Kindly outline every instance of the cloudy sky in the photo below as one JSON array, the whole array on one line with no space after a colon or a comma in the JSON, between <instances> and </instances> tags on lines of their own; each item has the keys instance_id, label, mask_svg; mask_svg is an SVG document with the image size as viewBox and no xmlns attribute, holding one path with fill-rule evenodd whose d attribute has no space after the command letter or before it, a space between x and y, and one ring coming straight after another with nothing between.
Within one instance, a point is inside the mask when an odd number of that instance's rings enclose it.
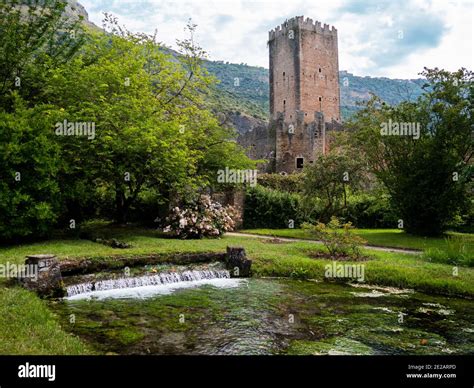
<instances>
[{"instance_id":1,"label":"cloudy sky","mask_svg":"<svg viewBox=\"0 0 474 388\"><path fill-rule=\"evenodd\" d=\"M474 2L470 0L268 0L260 1L234 0L78 0L88 11L90 20L101 27L103 12L113 13L129 30L152 33L157 28L159 40L169 46L176 47L175 40L185 38L184 28L189 18L198 25L197 41L208 52L210 59L268 67L268 56L267 47L268 31L293 16L302 15L334 26L338 29L340 69L362 76L384 76L392 78L416 78L424 66L455 70L461 67L473 69L474 28L473 23Z\"/></svg>"}]
</instances>

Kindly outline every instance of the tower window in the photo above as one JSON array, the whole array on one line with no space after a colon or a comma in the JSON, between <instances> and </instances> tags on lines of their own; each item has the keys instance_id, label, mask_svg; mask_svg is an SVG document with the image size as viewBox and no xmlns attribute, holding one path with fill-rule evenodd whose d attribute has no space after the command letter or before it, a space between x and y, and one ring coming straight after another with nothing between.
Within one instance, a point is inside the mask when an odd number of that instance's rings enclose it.
<instances>
[{"instance_id":1,"label":"tower window","mask_svg":"<svg viewBox=\"0 0 474 388\"><path fill-rule=\"evenodd\" d=\"M320 74L322 70L320 69L322 68L319 68L319 72Z\"/></svg>"},{"instance_id":2,"label":"tower window","mask_svg":"<svg viewBox=\"0 0 474 388\"><path fill-rule=\"evenodd\" d=\"M320 103L322 101L322 97L320 95L319 99Z\"/></svg>"},{"instance_id":3,"label":"tower window","mask_svg":"<svg viewBox=\"0 0 474 388\"><path fill-rule=\"evenodd\" d=\"M284 78L286 73L284 72L283 72L283 76Z\"/></svg>"},{"instance_id":4,"label":"tower window","mask_svg":"<svg viewBox=\"0 0 474 388\"><path fill-rule=\"evenodd\" d=\"M296 160L296 168L298 169L302 169L303 167L304 162L304 158L302 157L297 157Z\"/></svg>"}]
</instances>

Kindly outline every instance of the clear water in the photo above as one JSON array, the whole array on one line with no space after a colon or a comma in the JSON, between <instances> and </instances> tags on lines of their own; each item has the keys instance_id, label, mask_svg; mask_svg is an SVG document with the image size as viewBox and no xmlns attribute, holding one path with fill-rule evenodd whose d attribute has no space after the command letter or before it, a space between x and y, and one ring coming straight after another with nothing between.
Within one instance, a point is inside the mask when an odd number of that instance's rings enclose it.
<instances>
[{"instance_id":1,"label":"clear water","mask_svg":"<svg viewBox=\"0 0 474 388\"><path fill-rule=\"evenodd\" d=\"M152 290L122 289L119 298L83 299L52 302L52 307L60 316L64 327L91 344L98 352L122 354L357 354L474 354L474 302L469 300L426 295L408 290L356 287L349 285L306 281L267 279L213 279L233 283L222 286L218 284L194 284L186 289L178 287L154 294Z\"/></svg>"},{"instance_id":2,"label":"clear water","mask_svg":"<svg viewBox=\"0 0 474 388\"><path fill-rule=\"evenodd\" d=\"M104 299L117 298L121 299L128 298L147 298L159 295L169 294L179 289L198 287L204 285L210 285L221 288L238 287L240 279L231 279L229 271L222 269L200 269L177 271L163 271L159 273L140 276L134 276L122 277L72 284L67 287L67 300L95 299Z\"/></svg>"}]
</instances>

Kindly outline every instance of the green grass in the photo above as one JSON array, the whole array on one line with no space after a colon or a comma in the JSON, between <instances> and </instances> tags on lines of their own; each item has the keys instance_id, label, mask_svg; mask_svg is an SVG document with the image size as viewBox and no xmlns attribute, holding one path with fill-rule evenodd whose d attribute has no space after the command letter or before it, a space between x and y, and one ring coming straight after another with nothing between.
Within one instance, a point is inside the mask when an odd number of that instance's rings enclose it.
<instances>
[{"instance_id":1,"label":"green grass","mask_svg":"<svg viewBox=\"0 0 474 388\"><path fill-rule=\"evenodd\" d=\"M474 267L474 253L469 249L469 245L465 237L454 237L446 240L446 247L441 249L439 248L429 248L425 251L423 256L430 261L448 264Z\"/></svg>"},{"instance_id":2,"label":"green grass","mask_svg":"<svg viewBox=\"0 0 474 388\"><path fill-rule=\"evenodd\" d=\"M144 229L133 228L123 229L108 229L109 235L130 243L133 247L126 249L116 249L86 240L53 240L27 245L0 248L0 262L22 263L27 254L54 253L61 259L86 257L91 258L112 257L116 255L131 257L144 254L161 253L172 255L178 253L193 253L215 251L224 251L227 245L244 246L248 254L254 261L253 270L257 275L268 276L283 276L323 278L325 261L311 258L311 252L324 249L321 244L298 242L279 244L273 244L263 240L245 237L227 236L221 239L186 240L164 239L156 232ZM366 262L367 282L375 284L417 288L422 291L463 295L474 295L474 269L462 268L458 277L452 277L452 264L434 263L424 257L407 254L364 250L364 254L372 256L373 260Z\"/></svg>"},{"instance_id":3,"label":"green grass","mask_svg":"<svg viewBox=\"0 0 474 388\"><path fill-rule=\"evenodd\" d=\"M448 247L446 239L454 236L459 237L463 237L466 241L468 253L474 256L474 234L470 234L450 232L444 237L422 237L410 235L398 229L354 229L353 233L367 240L368 245L386 247L415 249L422 250L430 248L444 249ZM242 233L246 233L279 237L306 239L313 239L309 231L301 229L250 229L248 230L241 230Z\"/></svg>"},{"instance_id":4,"label":"green grass","mask_svg":"<svg viewBox=\"0 0 474 388\"><path fill-rule=\"evenodd\" d=\"M274 244L264 240L246 237L227 236L221 239L187 240L177 240L161 238L157 232L135 228L107 228L107 237L115 237L133 245L129 249L116 249L86 240L52 240L25 245L5 247L0 248L0 263L23 263L27 254L53 253L60 259L85 257L96 258L128 255L132 257L143 254L163 253L172 255L176 253L191 253L217 251L223 252L228 245L244 247L252 260L254 276L276 276L302 278L324 279L324 266L331 261L310 258L313 251L324 249L322 245L308 242L293 242ZM59 325L56 318L47 307L47 302L40 299L33 293L9 285L5 280L0 280L0 354L82 354L91 352L82 342L66 333ZM453 268L451 264L430 262L421 255L417 255L363 250L364 255L370 255L373 259L363 263L367 266L365 270L366 283L381 285L416 289L427 293L474 297L474 268L460 267L458 276L453 276ZM437 244L441 244L443 240L431 240Z\"/></svg>"},{"instance_id":5,"label":"green grass","mask_svg":"<svg viewBox=\"0 0 474 388\"><path fill-rule=\"evenodd\" d=\"M68 355L93 354L92 350L76 337L65 332L58 322L57 318L48 308L45 302L38 298L34 293L18 287L0 289L0 354L21 355Z\"/></svg>"}]
</instances>

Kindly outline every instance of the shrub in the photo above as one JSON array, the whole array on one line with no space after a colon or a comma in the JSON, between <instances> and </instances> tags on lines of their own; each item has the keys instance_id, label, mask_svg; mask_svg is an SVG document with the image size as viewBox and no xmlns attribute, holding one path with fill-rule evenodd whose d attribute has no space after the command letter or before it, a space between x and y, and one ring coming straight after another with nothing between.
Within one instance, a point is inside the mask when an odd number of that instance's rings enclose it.
<instances>
[{"instance_id":1,"label":"shrub","mask_svg":"<svg viewBox=\"0 0 474 388\"><path fill-rule=\"evenodd\" d=\"M447 242L445 248L428 248L423 254L424 258L434 262L446 264L459 265L471 267L474 267L474 257L469 252L467 240L461 237L452 237L444 240Z\"/></svg>"},{"instance_id":2,"label":"shrub","mask_svg":"<svg viewBox=\"0 0 474 388\"><path fill-rule=\"evenodd\" d=\"M17 241L27 238L37 238L49 235L57 220L60 207L59 198L61 193L56 179L61 163L58 147L51 138L53 123L50 112L43 107L27 108L25 103L16 97L13 111L9 113L0 111L0 241Z\"/></svg>"},{"instance_id":3,"label":"shrub","mask_svg":"<svg viewBox=\"0 0 474 388\"><path fill-rule=\"evenodd\" d=\"M294 220L294 228L298 227L304 222L314 223L318 221L323 213L324 201L316 196L302 198L300 194L260 186L260 176L259 179L259 186L247 189L244 212L244 228L289 228L289 220ZM350 194L347 199L347 208L338 211L336 216L360 228L389 228L395 226L398 218L390 204L390 196L385 193L364 194Z\"/></svg>"},{"instance_id":4,"label":"shrub","mask_svg":"<svg viewBox=\"0 0 474 388\"><path fill-rule=\"evenodd\" d=\"M310 273L309 269L302 267L298 267L300 266L293 268L292 272L291 270L290 276L291 278L296 279L305 280L309 278L310 274Z\"/></svg>"},{"instance_id":5,"label":"shrub","mask_svg":"<svg viewBox=\"0 0 474 388\"><path fill-rule=\"evenodd\" d=\"M332 217L330 221L326 224L320 222L315 225L307 223L302 224L302 228L308 230L316 239L321 241L329 251L330 255L335 256L347 256L356 258L360 257L360 247L366 243L364 239L351 233L352 225L350 222L342 224L340 222L336 217Z\"/></svg>"},{"instance_id":6,"label":"shrub","mask_svg":"<svg viewBox=\"0 0 474 388\"><path fill-rule=\"evenodd\" d=\"M301 173L296 173L287 175L277 174L258 174L258 184L263 187L270 189L286 192L294 193L300 191L300 185L303 174Z\"/></svg>"},{"instance_id":7,"label":"shrub","mask_svg":"<svg viewBox=\"0 0 474 388\"><path fill-rule=\"evenodd\" d=\"M182 208L177 207L173 208L170 214L166 219L166 227L162 230L166 233L170 233L178 237L185 239L208 237L219 237L225 232L234 230L237 214L234 208L230 206L224 207L219 203L211 200L209 196L203 194L197 202L191 206Z\"/></svg>"},{"instance_id":8,"label":"shrub","mask_svg":"<svg viewBox=\"0 0 474 388\"><path fill-rule=\"evenodd\" d=\"M339 216L350 222L360 228L392 228L397 222L398 218L390 203L390 196L385 193L376 194L372 195L363 193L364 194L352 195L348 197L348 203L347 207Z\"/></svg>"},{"instance_id":9,"label":"shrub","mask_svg":"<svg viewBox=\"0 0 474 388\"><path fill-rule=\"evenodd\" d=\"M155 220L158 218L164 220L169 213L169 202L156 188L145 188L139 195L134 205L130 208L128 220L131 222L150 227L156 226Z\"/></svg>"},{"instance_id":10,"label":"shrub","mask_svg":"<svg viewBox=\"0 0 474 388\"><path fill-rule=\"evenodd\" d=\"M247 189L244 208L244 228L288 228L290 220L294 220L294 228L298 227L302 221L299 212L300 195L294 193L282 192L258 186Z\"/></svg>"},{"instance_id":11,"label":"shrub","mask_svg":"<svg viewBox=\"0 0 474 388\"><path fill-rule=\"evenodd\" d=\"M317 197L323 201L323 207L319 217L321 221L326 222L330 220L332 216L340 215L347 207L347 199L351 192L355 192L362 188L366 176L363 162L351 152L349 146L347 149L335 148L329 153L324 155L319 155L317 159L313 164L306 167L302 182L302 192L305 199Z\"/></svg>"},{"instance_id":12,"label":"shrub","mask_svg":"<svg viewBox=\"0 0 474 388\"><path fill-rule=\"evenodd\" d=\"M467 203L465 204L458 214L456 214L448 225L448 229L451 230L466 233L474 233L474 199L472 199Z\"/></svg>"}]
</instances>

